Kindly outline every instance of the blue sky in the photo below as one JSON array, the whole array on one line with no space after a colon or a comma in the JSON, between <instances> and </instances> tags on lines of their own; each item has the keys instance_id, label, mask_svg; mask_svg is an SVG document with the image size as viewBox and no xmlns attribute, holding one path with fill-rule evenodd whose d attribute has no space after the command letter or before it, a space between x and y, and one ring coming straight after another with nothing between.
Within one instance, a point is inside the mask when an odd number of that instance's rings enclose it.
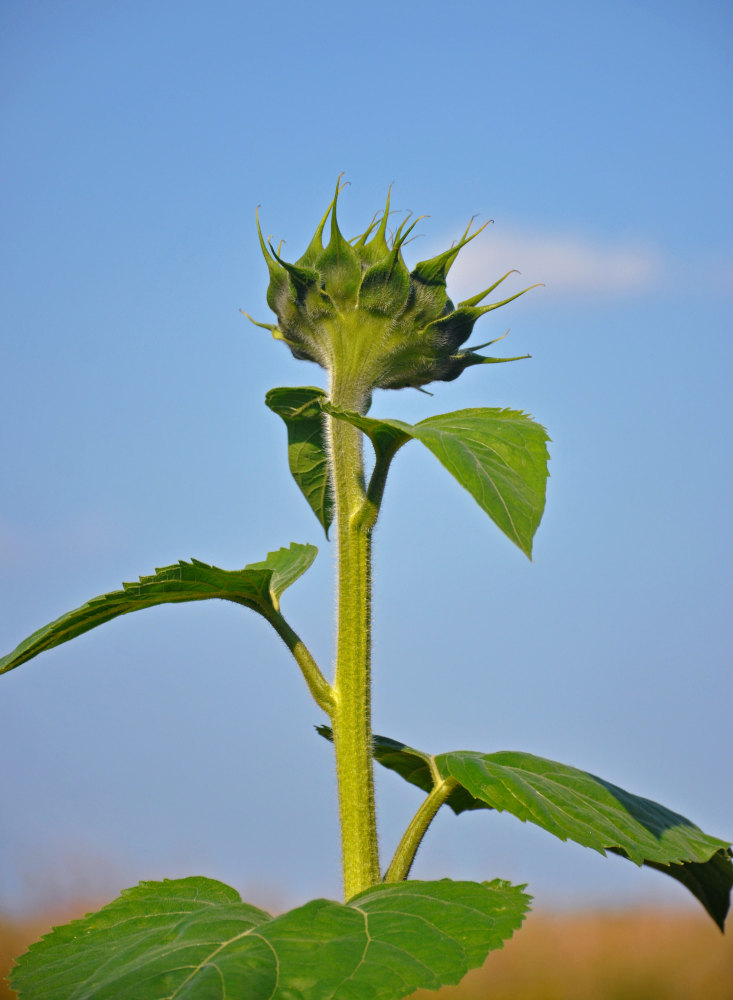
<instances>
[{"instance_id":1,"label":"blue sky","mask_svg":"<svg viewBox=\"0 0 733 1000\"><path fill-rule=\"evenodd\" d=\"M428 216L407 252L408 264L446 248L473 215L495 222L465 251L451 274L450 292L470 295L510 268L523 272L508 281L546 284L477 325L477 342L511 329L506 353L533 355L529 362L473 369L429 396L407 391L379 394L372 413L410 420L469 406L508 406L532 412L553 437L548 506L529 564L418 444L401 451L387 489L375 554L375 730L429 751L521 749L573 764L675 808L715 835L733 837L730 637L731 371L731 10L716 2L454 3L370 3L23 2L7 0L0 15L3 208L1 373L4 401L0 511L0 645L3 651L55 616L158 566L192 556L234 569L294 540L319 544L320 559L284 600L284 611L324 665L331 661L332 554L287 472L283 426L262 404L275 385L323 384L322 375L245 321L238 310L269 320L253 210L291 259L301 255L344 170L341 221L347 236L362 231L393 183L393 206ZM4 766L0 829L0 909L86 894L108 896L141 878L203 874L221 878L261 903L340 894L335 785L328 746L312 732L320 719L283 647L253 613L207 602L127 616L0 677L0 753ZM417 860L414 876L527 880L539 906L651 901L685 904L684 890L660 875L553 841L507 816L439 816ZM384 861L421 796L385 772L378 776Z\"/></svg>"}]
</instances>

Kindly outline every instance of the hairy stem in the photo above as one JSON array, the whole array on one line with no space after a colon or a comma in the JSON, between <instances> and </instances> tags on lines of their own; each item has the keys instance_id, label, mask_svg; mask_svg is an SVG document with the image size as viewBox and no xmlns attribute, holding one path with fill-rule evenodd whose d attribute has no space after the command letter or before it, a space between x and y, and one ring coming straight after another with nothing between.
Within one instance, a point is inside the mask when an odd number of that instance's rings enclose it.
<instances>
[{"instance_id":1,"label":"hairy stem","mask_svg":"<svg viewBox=\"0 0 733 1000\"><path fill-rule=\"evenodd\" d=\"M316 702L330 717L333 713L335 704L334 690L325 678L312 655L304 643L277 611L269 620L292 654L300 668L307 685Z\"/></svg>"},{"instance_id":2,"label":"hairy stem","mask_svg":"<svg viewBox=\"0 0 733 1000\"><path fill-rule=\"evenodd\" d=\"M440 807L448 798L457 785L455 779L449 778L436 783L431 791L418 809L400 841L392 861L384 877L385 883L398 882L407 878L422 840L429 826Z\"/></svg>"},{"instance_id":3,"label":"hairy stem","mask_svg":"<svg viewBox=\"0 0 733 1000\"><path fill-rule=\"evenodd\" d=\"M326 416L326 424L330 454L337 534L337 602L336 663L332 719L338 784L342 845L344 891L346 900L380 881L374 793L372 750L370 654L371 640L371 525L360 524L357 516L365 501L362 433L347 422ZM361 409L363 403L348 386L334 379L330 395L334 404L349 409Z\"/></svg>"}]
</instances>

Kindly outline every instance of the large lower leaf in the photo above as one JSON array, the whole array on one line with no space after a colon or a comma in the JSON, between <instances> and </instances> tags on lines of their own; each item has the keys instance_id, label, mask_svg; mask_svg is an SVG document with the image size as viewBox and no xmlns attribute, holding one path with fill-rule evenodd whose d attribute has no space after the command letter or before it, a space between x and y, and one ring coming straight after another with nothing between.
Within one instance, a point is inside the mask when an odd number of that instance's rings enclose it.
<instances>
[{"instance_id":1,"label":"large lower leaf","mask_svg":"<svg viewBox=\"0 0 733 1000\"><path fill-rule=\"evenodd\" d=\"M270 390L265 397L266 405L281 417L286 424L288 440L288 461L293 478L323 527L327 536L334 513L334 505L329 483L329 468L324 435L322 402L327 394L317 387L281 387Z\"/></svg>"},{"instance_id":2,"label":"large lower leaf","mask_svg":"<svg viewBox=\"0 0 733 1000\"><path fill-rule=\"evenodd\" d=\"M33 633L12 652L0 659L0 673L10 670L46 650L52 648L118 616L157 605L215 598L228 600L248 607L268 617L279 610L279 599L284 590L306 571L317 555L315 546L292 543L289 547L270 553L264 561L248 565L242 570L228 571L194 560L159 569L153 575L141 577L138 583L123 583L123 589L97 597Z\"/></svg>"},{"instance_id":3,"label":"large lower leaf","mask_svg":"<svg viewBox=\"0 0 733 1000\"><path fill-rule=\"evenodd\" d=\"M521 412L505 409L468 409L431 417L412 425L396 420L377 420L323 404L334 417L347 420L364 431L372 440L377 451L395 448L411 438L421 441L468 491L497 525L527 556L531 557L533 538L544 511L548 456L546 444L549 439L545 429Z\"/></svg>"},{"instance_id":4,"label":"large lower leaf","mask_svg":"<svg viewBox=\"0 0 733 1000\"><path fill-rule=\"evenodd\" d=\"M235 1000L397 1000L419 989L457 983L468 970L477 967L521 925L530 897L506 882L409 882L373 887L345 904L319 899L275 918L241 901L235 890L205 877L171 881L142 883L99 911L51 932L22 956L10 979L21 1000Z\"/></svg>"},{"instance_id":5,"label":"large lower leaf","mask_svg":"<svg viewBox=\"0 0 733 1000\"><path fill-rule=\"evenodd\" d=\"M729 843L704 833L690 820L646 798L639 797L585 771L526 753L504 751L491 754L461 751L432 756L379 735L374 738L374 757L384 766L399 773L406 780L429 792L434 784L433 773L456 784L446 803L456 812L484 808L510 812L523 821L530 821L563 840L570 840L603 853L608 850L668 874L688 888L722 929L728 911L733 880L733 867ZM317 731L330 740L332 732L322 725Z\"/></svg>"}]
</instances>

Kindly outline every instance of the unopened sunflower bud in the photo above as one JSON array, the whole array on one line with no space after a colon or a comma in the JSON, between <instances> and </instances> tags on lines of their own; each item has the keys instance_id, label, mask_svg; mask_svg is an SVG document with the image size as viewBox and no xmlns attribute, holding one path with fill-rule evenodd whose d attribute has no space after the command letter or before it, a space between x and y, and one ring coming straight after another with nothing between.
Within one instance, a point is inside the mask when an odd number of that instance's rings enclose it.
<instances>
[{"instance_id":1,"label":"unopened sunflower bud","mask_svg":"<svg viewBox=\"0 0 733 1000\"><path fill-rule=\"evenodd\" d=\"M380 220L374 220L362 235L348 242L341 234L337 220L337 203L339 187L304 254L293 264L286 262L270 243L265 242L258 222L259 241L271 276L266 298L278 321L277 325L260 324L286 343L296 358L315 361L329 373L333 401L364 410L374 389L421 388L434 380L453 381L469 366L519 359L480 356L475 351L496 341L461 350L478 318L525 293L526 289L502 301L489 304L479 304L508 276L509 272L484 291L454 306L446 291L446 275L461 249L486 227L470 233L471 224L455 246L407 271L401 250L418 220L408 226L409 217L388 237L389 198ZM323 233L330 214L330 238L324 248Z\"/></svg>"}]
</instances>

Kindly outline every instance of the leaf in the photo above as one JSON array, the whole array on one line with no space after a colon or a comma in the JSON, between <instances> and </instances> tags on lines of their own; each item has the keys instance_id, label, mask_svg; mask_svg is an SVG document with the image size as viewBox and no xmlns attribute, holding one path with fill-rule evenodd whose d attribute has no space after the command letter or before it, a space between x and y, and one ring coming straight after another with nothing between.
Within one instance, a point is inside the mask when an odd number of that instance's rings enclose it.
<instances>
[{"instance_id":1,"label":"leaf","mask_svg":"<svg viewBox=\"0 0 733 1000\"><path fill-rule=\"evenodd\" d=\"M432 768L443 779L453 779L457 785L447 801L454 812L483 808L510 812L523 821L529 821L563 840L570 840L604 854L608 849L638 864L650 866L680 881L701 903L722 930L733 885L733 867L728 843L704 833L690 820L650 800L632 794L585 771L525 753L504 751L488 755L464 750L431 756L384 737L374 736L374 757L384 766L399 773L406 780L429 792L432 787ZM330 739L328 727L318 727L320 734Z\"/></svg>"},{"instance_id":2,"label":"leaf","mask_svg":"<svg viewBox=\"0 0 733 1000\"><path fill-rule=\"evenodd\" d=\"M270 553L264 561L251 564L239 571L229 571L210 566L197 560L177 564L156 570L153 575L141 577L138 583L123 583L123 589L97 597L33 633L12 652L0 659L0 673L10 670L46 650L54 647L121 615L162 604L220 598L246 606L268 617L279 610L279 600L282 593L309 568L317 553L315 546L292 543L289 547Z\"/></svg>"},{"instance_id":3,"label":"leaf","mask_svg":"<svg viewBox=\"0 0 733 1000\"><path fill-rule=\"evenodd\" d=\"M288 439L288 461L293 478L324 529L327 537L334 514L334 506L329 483L329 469L323 427L323 414L320 403L326 396L324 391L316 387L281 387L270 390L265 397L266 405L281 417L286 424Z\"/></svg>"},{"instance_id":4,"label":"leaf","mask_svg":"<svg viewBox=\"0 0 733 1000\"><path fill-rule=\"evenodd\" d=\"M377 420L339 409L324 402L324 408L334 416L351 422L369 435L378 453L389 445L394 448L411 437L421 441L468 491L503 532L531 559L533 538L544 511L548 456L546 444L549 439L545 429L523 413L506 409L468 409L431 417L412 425L394 419Z\"/></svg>"},{"instance_id":5,"label":"leaf","mask_svg":"<svg viewBox=\"0 0 733 1000\"><path fill-rule=\"evenodd\" d=\"M729 849L721 849L713 855L709 861L701 863L689 862L667 866L654 862L647 862L648 866L671 876L685 886L700 902L722 932L730 904L730 895L733 879L731 860L731 853Z\"/></svg>"},{"instance_id":6,"label":"leaf","mask_svg":"<svg viewBox=\"0 0 733 1000\"><path fill-rule=\"evenodd\" d=\"M24 954L9 977L21 1000L223 1000L234 997L249 1000L397 1000L421 988L433 989L458 982L467 971L478 966L520 927L531 898L507 882L409 882L377 886L342 904L319 898L276 918L242 901L234 889L207 878L141 883L99 911L55 929Z\"/></svg>"}]
</instances>

